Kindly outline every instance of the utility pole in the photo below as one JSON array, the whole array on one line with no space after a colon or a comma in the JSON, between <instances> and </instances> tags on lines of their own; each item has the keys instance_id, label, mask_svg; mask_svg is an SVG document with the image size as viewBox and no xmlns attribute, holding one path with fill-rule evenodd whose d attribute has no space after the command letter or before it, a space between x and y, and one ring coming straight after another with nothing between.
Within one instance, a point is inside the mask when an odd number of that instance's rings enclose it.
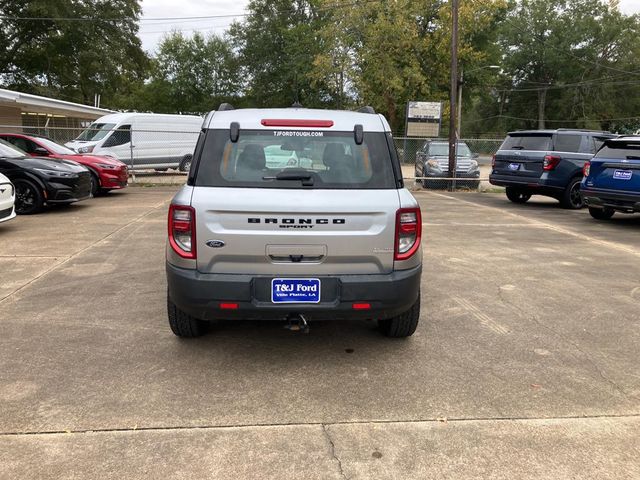
<instances>
[{"instance_id":1,"label":"utility pole","mask_svg":"<svg viewBox=\"0 0 640 480\"><path fill-rule=\"evenodd\" d=\"M456 119L457 107L456 109L458 90L458 74L457 70L458 58L458 14L459 0L451 0L452 16L451 60L451 78L450 101L449 143L449 176L452 178L450 186L451 191L455 191L455 181L457 165L457 130Z\"/></svg>"},{"instance_id":2,"label":"utility pole","mask_svg":"<svg viewBox=\"0 0 640 480\"><path fill-rule=\"evenodd\" d=\"M464 74L463 65L461 65L460 70L458 86L458 90L457 103L458 101L457 110L457 135L458 139L462 138L461 132L462 110L462 92L464 80Z\"/></svg>"}]
</instances>

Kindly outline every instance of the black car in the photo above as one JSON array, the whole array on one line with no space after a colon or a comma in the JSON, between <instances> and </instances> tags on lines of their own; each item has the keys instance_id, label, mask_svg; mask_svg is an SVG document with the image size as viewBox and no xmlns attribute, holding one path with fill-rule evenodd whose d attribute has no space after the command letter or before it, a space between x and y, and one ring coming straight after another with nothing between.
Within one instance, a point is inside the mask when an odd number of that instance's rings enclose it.
<instances>
[{"instance_id":1,"label":"black car","mask_svg":"<svg viewBox=\"0 0 640 480\"><path fill-rule=\"evenodd\" d=\"M4 141L0 140L0 172L10 179L15 186L16 192L15 208L17 214L29 214L36 213L42 209L45 204L68 204L91 197L91 174L86 168L72 161L30 157L20 150Z\"/></svg>"},{"instance_id":2,"label":"black car","mask_svg":"<svg viewBox=\"0 0 640 480\"><path fill-rule=\"evenodd\" d=\"M490 184L506 187L506 195L513 203L526 203L532 195L544 195L558 199L562 207L570 209L578 209L583 207L584 203L580 190L584 165L595 153L605 140L617 137L609 132L582 130L556 129L558 130L538 130L510 132L493 159L492 172L490 176Z\"/></svg>"},{"instance_id":3,"label":"black car","mask_svg":"<svg viewBox=\"0 0 640 480\"><path fill-rule=\"evenodd\" d=\"M442 180L452 176L449 170L449 146L447 142L439 141L427 141L416 154L415 174L416 182L421 184L425 188L444 188L448 186L447 180ZM477 189L479 185L480 169L477 159L479 154L473 154L465 142L457 142L456 178L461 179L456 182L457 185L473 189Z\"/></svg>"}]
</instances>

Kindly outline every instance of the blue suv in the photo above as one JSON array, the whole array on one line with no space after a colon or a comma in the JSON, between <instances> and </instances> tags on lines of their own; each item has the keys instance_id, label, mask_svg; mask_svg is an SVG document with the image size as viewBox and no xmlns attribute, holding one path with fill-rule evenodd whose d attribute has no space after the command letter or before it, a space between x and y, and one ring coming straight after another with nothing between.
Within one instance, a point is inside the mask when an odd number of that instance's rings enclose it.
<instances>
[{"instance_id":1,"label":"blue suv","mask_svg":"<svg viewBox=\"0 0 640 480\"><path fill-rule=\"evenodd\" d=\"M585 205L580 190L584 165L607 139L613 138L617 135L606 132L583 130L558 129L556 130L534 130L510 132L493 158L490 184L506 187L506 195L513 203L525 203L535 194L553 197L560 201L562 207L570 209L580 209Z\"/></svg>"},{"instance_id":2,"label":"blue suv","mask_svg":"<svg viewBox=\"0 0 640 480\"><path fill-rule=\"evenodd\" d=\"M601 220L611 219L615 212L630 213L640 213L640 136L608 139L591 161L585 164L584 171L584 179L581 186L582 193L592 217Z\"/></svg>"}]
</instances>

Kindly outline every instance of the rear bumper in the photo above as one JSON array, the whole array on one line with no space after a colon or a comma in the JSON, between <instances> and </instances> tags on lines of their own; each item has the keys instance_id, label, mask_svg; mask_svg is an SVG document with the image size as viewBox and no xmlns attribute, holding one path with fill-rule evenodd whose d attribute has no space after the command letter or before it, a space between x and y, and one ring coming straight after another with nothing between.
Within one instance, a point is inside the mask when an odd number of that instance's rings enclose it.
<instances>
[{"instance_id":1,"label":"rear bumper","mask_svg":"<svg viewBox=\"0 0 640 480\"><path fill-rule=\"evenodd\" d=\"M617 211L629 213L640 212L640 194L628 193L616 191L615 192L599 189L587 188L583 186L581 192L587 206L595 208L611 208Z\"/></svg>"},{"instance_id":2,"label":"rear bumper","mask_svg":"<svg viewBox=\"0 0 640 480\"><path fill-rule=\"evenodd\" d=\"M226 319L248 319L281 320L294 313L302 313L310 320L349 319L355 318L372 319L389 318L409 310L418 297L420 290L421 266L412 269L385 274L369 275L306 276L321 279L321 302L317 304L273 304L270 300L270 286L272 277L262 276L222 274L203 274L193 270L183 269L167 263L166 268L169 298L182 310L194 317L205 320ZM352 304L356 302L370 303L371 308L366 310L354 310ZM237 310L220 309L220 302L239 304Z\"/></svg>"},{"instance_id":3,"label":"rear bumper","mask_svg":"<svg viewBox=\"0 0 640 480\"><path fill-rule=\"evenodd\" d=\"M550 183L548 179L536 177L518 177L509 175L491 174L488 179L492 185L507 187L516 187L525 189L529 189L535 194L537 189L539 193L543 194L546 192L557 194L563 191L566 186L558 186L560 185Z\"/></svg>"}]
</instances>

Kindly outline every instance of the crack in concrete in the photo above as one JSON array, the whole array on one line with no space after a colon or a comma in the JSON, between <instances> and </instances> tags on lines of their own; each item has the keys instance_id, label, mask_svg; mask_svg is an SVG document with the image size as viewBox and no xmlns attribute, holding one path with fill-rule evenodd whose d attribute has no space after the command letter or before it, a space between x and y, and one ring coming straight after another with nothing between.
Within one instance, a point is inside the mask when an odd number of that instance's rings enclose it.
<instances>
[{"instance_id":1,"label":"crack in concrete","mask_svg":"<svg viewBox=\"0 0 640 480\"><path fill-rule=\"evenodd\" d=\"M329 443L330 451L333 458L337 463L339 473L342 478L349 479L344 472L342 462L336 454L335 448L335 444L328 430L327 425L323 423L321 426L325 437Z\"/></svg>"},{"instance_id":2,"label":"crack in concrete","mask_svg":"<svg viewBox=\"0 0 640 480\"><path fill-rule=\"evenodd\" d=\"M295 423L271 423L206 425L140 427L92 428L72 430L30 431L16 432L0 432L0 437L27 436L73 434L106 433L122 433L191 430L212 430L275 427L324 426L359 425L394 425L408 423L429 423L438 424L442 423L442 419L434 417L422 419L383 420L338 421L330 423L317 422ZM631 419L640 418L640 412L636 413L618 414L584 415L525 417L514 416L510 417L459 417L447 418L447 423L462 423L506 422L551 421L592 420L603 419Z\"/></svg>"},{"instance_id":3,"label":"crack in concrete","mask_svg":"<svg viewBox=\"0 0 640 480\"><path fill-rule=\"evenodd\" d=\"M551 327L542 321L535 313L527 312L521 307L507 300L503 295L503 293L498 285L498 297L502 304L519 314L524 318L532 320L536 324L550 332L562 341L574 347L582 356L578 356L569 352L572 356L578 360L586 360L600 377L614 389L628 399L638 399L639 397L628 393L616 382L607 376L605 374L597 363L576 343L561 332Z\"/></svg>"}]
</instances>

